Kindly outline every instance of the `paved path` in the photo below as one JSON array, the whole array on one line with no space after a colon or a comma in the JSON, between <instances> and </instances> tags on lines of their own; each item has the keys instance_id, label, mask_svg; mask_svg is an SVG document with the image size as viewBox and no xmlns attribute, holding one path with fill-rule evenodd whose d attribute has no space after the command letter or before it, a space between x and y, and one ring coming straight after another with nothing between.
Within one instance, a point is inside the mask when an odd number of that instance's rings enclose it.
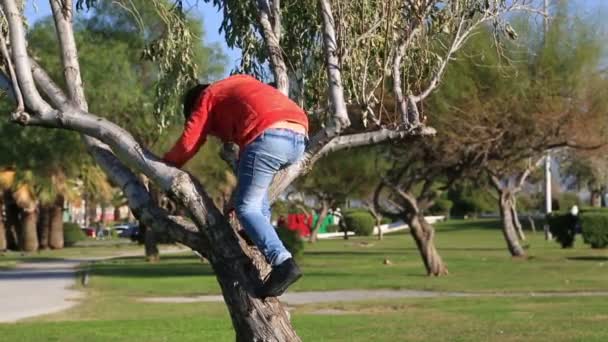
<instances>
[{"instance_id":1,"label":"paved path","mask_svg":"<svg viewBox=\"0 0 608 342\"><path fill-rule=\"evenodd\" d=\"M76 300L82 297L80 292L69 288L74 285L76 268L82 261L77 259L76 260L62 261L27 263L21 263L14 269L0 272L0 322L13 322L25 318L64 310L76 304Z\"/></svg>"},{"instance_id":2,"label":"paved path","mask_svg":"<svg viewBox=\"0 0 608 342\"><path fill-rule=\"evenodd\" d=\"M110 256L90 258L19 263L14 269L0 271L0 322L15 322L21 319L62 311L76 305L83 296L82 292L72 289L77 279L76 275L79 265L83 263L112 258L143 255L141 250L136 252L126 252ZM187 249L170 248L162 251L160 255L187 251Z\"/></svg>"},{"instance_id":3,"label":"paved path","mask_svg":"<svg viewBox=\"0 0 608 342\"><path fill-rule=\"evenodd\" d=\"M78 303L83 296L82 292L71 289L77 280L76 273L80 264L110 258L141 255L140 251L104 257L70 260L22 263L17 265L15 269L0 271L0 322L14 322L21 319L56 312L67 309ZM402 290L339 290L337 291L309 292L291 292L282 296L281 300L290 305L297 305L319 303L404 298L468 297L580 297L585 296L608 297L608 292L553 292L505 293L477 293L445 292ZM194 297L156 297L140 298L142 302L169 303L223 302L223 298L220 294ZM187 251L183 249L174 249L161 251L161 255Z\"/></svg>"},{"instance_id":4,"label":"paved path","mask_svg":"<svg viewBox=\"0 0 608 342\"><path fill-rule=\"evenodd\" d=\"M332 302L356 301L399 298L426 298L449 297L584 297L608 297L608 292L539 292L517 293L474 293L452 292L419 291L411 290L339 290L335 291L309 292L293 292L287 293L279 298L288 305L297 305ZM153 297L141 298L140 301L158 303L185 303L208 302L222 302L224 298L220 295L204 295L206 296L186 297Z\"/></svg>"}]
</instances>

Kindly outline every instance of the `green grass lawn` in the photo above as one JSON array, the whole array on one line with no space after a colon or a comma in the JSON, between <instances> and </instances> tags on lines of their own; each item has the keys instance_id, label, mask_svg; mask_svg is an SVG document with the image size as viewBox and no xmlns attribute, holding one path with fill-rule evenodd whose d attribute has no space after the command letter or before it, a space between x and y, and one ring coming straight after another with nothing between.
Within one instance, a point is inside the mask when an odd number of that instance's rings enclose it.
<instances>
[{"instance_id":1,"label":"green grass lawn","mask_svg":"<svg viewBox=\"0 0 608 342\"><path fill-rule=\"evenodd\" d=\"M473 292L592 291L608 290L608 251L593 250L579 243L572 250L561 250L556 242L545 242L540 232L536 237L529 234L529 260L514 260L509 257L501 234L494 221L454 221L438 225L437 245L452 274L444 278L430 278L426 276L411 237L405 234L387 236L383 242L371 238L325 241L306 246L306 253L301 263L305 274L291 291L357 288L394 288ZM608 297L553 297L549 298L484 296L472 298L449 298L407 299L344 303L314 304L296 307L292 314L294 324L303 341L608 341ZM147 304L136 301L139 297L169 295L194 295L218 293L219 289L209 267L186 253L179 255L165 256L160 264L148 265L139 258L123 258L99 263L93 266L90 286L86 288L87 298L83 303L67 311L14 324L0 324L0 341L231 341L234 337L225 305L218 303L172 304ZM391 259L392 265L383 265L384 258Z\"/></svg>"},{"instance_id":2,"label":"green grass lawn","mask_svg":"<svg viewBox=\"0 0 608 342\"><path fill-rule=\"evenodd\" d=\"M68 258L77 259L81 258L109 256L123 253L138 252L142 249L137 243L133 243L126 239L98 240L87 239L78 243L73 247L65 248L58 250L52 250L48 249L30 253L24 253L11 251L0 253L0 268L5 267L14 267L17 263L24 262L30 262L43 261Z\"/></svg>"}]
</instances>

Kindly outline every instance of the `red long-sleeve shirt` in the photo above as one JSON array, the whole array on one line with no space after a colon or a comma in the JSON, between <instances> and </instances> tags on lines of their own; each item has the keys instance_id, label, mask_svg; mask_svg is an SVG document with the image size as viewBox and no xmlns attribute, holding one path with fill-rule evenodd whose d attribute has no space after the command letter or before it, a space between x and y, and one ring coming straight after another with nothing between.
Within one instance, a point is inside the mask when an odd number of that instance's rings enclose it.
<instances>
[{"instance_id":1,"label":"red long-sleeve shirt","mask_svg":"<svg viewBox=\"0 0 608 342\"><path fill-rule=\"evenodd\" d=\"M276 89L259 81L252 77L245 75L235 75L214 83L204 90L197 100L192 113L181 136L172 149L164 156L163 160L176 166L180 167L195 155L206 139L207 135L213 135L225 142L235 142L241 149L260 135L266 128L280 121L288 121L300 124L308 130L308 120L304 111L296 104Z\"/></svg>"}]
</instances>

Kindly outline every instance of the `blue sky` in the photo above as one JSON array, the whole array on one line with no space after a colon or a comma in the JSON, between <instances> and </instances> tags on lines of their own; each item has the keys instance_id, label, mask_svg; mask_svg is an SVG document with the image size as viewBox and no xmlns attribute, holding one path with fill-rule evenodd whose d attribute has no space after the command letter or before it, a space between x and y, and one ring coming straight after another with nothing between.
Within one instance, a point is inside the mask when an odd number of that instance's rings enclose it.
<instances>
[{"instance_id":1,"label":"blue sky","mask_svg":"<svg viewBox=\"0 0 608 342\"><path fill-rule=\"evenodd\" d=\"M202 18L207 42L219 42L228 58L227 73L237 64L240 57L240 51L229 49L225 42L223 35L220 35L219 28L223 17L222 13L217 11L211 4L198 0L187 0L186 3L198 4L192 8L192 13L196 16ZM570 0L573 6L581 15L598 14L601 16L608 14L608 0ZM39 19L47 16L51 14L48 1L44 0L31 0L27 2L25 14L29 21L32 23Z\"/></svg>"}]
</instances>

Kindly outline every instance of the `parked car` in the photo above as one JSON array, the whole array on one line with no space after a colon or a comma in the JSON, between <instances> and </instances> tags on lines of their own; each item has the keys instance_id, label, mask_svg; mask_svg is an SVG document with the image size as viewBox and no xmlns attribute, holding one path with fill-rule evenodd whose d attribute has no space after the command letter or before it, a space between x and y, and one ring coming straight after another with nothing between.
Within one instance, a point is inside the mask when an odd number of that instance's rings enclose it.
<instances>
[{"instance_id":1,"label":"parked car","mask_svg":"<svg viewBox=\"0 0 608 342\"><path fill-rule=\"evenodd\" d=\"M122 224L114 227L114 229L118 232L118 236L122 238L129 238L133 240L135 236L139 235L139 225L135 223L128 223L126 224Z\"/></svg>"}]
</instances>

